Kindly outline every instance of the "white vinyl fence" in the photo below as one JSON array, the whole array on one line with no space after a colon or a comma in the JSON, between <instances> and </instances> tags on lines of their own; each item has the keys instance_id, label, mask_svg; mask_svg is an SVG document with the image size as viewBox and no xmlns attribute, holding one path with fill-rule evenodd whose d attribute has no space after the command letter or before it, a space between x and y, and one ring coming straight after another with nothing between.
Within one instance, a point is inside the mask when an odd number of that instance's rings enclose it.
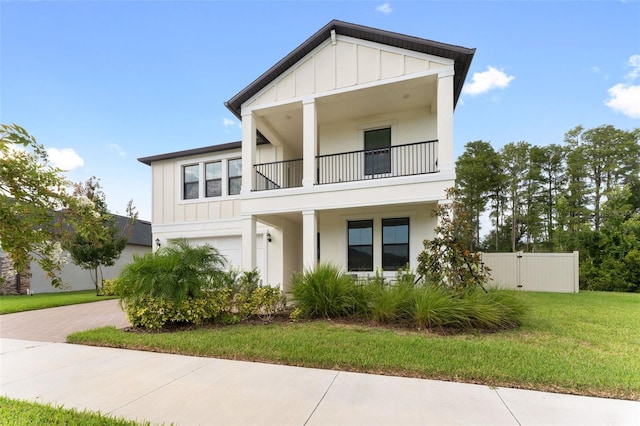
<instances>
[{"instance_id":1,"label":"white vinyl fence","mask_svg":"<svg viewBox=\"0 0 640 426\"><path fill-rule=\"evenodd\" d=\"M489 268L492 279L491 284L502 288L549 292L575 293L579 292L579 255L576 251L572 253L481 253L483 264Z\"/></svg>"}]
</instances>

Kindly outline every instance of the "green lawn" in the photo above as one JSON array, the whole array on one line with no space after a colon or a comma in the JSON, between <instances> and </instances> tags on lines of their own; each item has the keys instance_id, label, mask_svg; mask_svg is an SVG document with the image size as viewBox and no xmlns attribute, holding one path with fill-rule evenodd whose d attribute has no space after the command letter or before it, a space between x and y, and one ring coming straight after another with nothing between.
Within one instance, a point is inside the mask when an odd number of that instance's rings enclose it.
<instances>
[{"instance_id":1,"label":"green lawn","mask_svg":"<svg viewBox=\"0 0 640 426\"><path fill-rule=\"evenodd\" d=\"M76 304L106 300L114 297L96 296L95 290L53 293L43 293L30 296L24 295L6 295L0 296L0 314L5 314L33 310Z\"/></svg>"},{"instance_id":2,"label":"green lawn","mask_svg":"<svg viewBox=\"0 0 640 426\"><path fill-rule=\"evenodd\" d=\"M519 329L491 334L471 333L445 336L434 333L372 327L335 321L320 321L215 327L175 332L141 333L105 328L72 334L68 342L214 357L322 368L456 381L588 395L640 400L640 294L585 292L579 294L523 293L518 294L531 307L524 323Z\"/></svg>"},{"instance_id":3,"label":"green lawn","mask_svg":"<svg viewBox=\"0 0 640 426\"><path fill-rule=\"evenodd\" d=\"M148 422L141 423L90 412L51 406L46 404L41 404L11 399L0 396L0 424L5 425L73 425L98 426L125 426L148 425Z\"/></svg>"}]
</instances>

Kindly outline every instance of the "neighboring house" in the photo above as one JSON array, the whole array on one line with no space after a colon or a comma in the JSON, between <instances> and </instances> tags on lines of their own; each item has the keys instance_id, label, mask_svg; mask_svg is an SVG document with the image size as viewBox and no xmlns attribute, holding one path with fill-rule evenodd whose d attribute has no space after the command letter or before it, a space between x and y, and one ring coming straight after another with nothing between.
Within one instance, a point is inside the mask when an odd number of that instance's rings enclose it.
<instances>
[{"instance_id":1,"label":"neighboring house","mask_svg":"<svg viewBox=\"0 0 640 426\"><path fill-rule=\"evenodd\" d=\"M331 262L356 275L372 275L379 271L390 277L407 264L414 268L424 238L433 237L437 223L432 213L437 204L446 202L445 190L454 186L453 113L475 50L333 20L225 104L242 122L242 141L140 158L141 162L151 166L153 195L152 218L153 235L163 243L183 237L197 244L209 243L220 249L233 265L246 271L258 266L266 283L287 289L292 272L316 267L318 262Z\"/></svg>"},{"instance_id":2,"label":"neighboring house","mask_svg":"<svg viewBox=\"0 0 640 426\"><path fill-rule=\"evenodd\" d=\"M70 256L66 253L67 261L61 269L60 276L65 284L64 288L55 288L38 263L34 261L30 264L29 270L22 273L19 279L13 269L8 253L2 253L3 266L2 273L5 281L0 287L0 294L50 293L64 291L89 290L95 289L90 272L74 264ZM127 245L114 265L109 267L102 267L103 279L111 279L117 277L121 269L127 264L132 262L134 254L142 255L152 251L152 244L151 223L147 221L137 220L134 225L128 240ZM114 215L119 227L125 231L129 217Z\"/></svg>"}]
</instances>

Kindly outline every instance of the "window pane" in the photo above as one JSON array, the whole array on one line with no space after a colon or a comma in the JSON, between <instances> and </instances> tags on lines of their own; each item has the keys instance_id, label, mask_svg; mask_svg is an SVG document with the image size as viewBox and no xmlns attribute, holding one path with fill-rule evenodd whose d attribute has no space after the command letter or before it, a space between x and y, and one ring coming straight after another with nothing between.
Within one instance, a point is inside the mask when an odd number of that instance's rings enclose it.
<instances>
[{"instance_id":1,"label":"window pane","mask_svg":"<svg viewBox=\"0 0 640 426\"><path fill-rule=\"evenodd\" d=\"M383 129L371 130L365 132L365 150L370 150L374 149L387 148L391 146L391 128L385 128Z\"/></svg>"},{"instance_id":2,"label":"window pane","mask_svg":"<svg viewBox=\"0 0 640 426\"><path fill-rule=\"evenodd\" d=\"M199 196L199 190L198 186L199 186L197 182L193 183L185 183L184 186L184 199L197 199Z\"/></svg>"},{"instance_id":3,"label":"window pane","mask_svg":"<svg viewBox=\"0 0 640 426\"><path fill-rule=\"evenodd\" d=\"M192 165L188 166L183 166L183 199L197 199L199 196L199 165Z\"/></svg>"},{"instance_id":4,"label":"window pane","mask_svg":"<svg viewBox=\"0 0 640 426\"><path fill-rule=\"evenodd\" d=\"M189 166L185 166L184 169L184 182L187 183L198 182L199 176L199 165L193 165Z\"/></svg>"},{"instance_id":5,"label":"window pane","mask_svg":"<svg viewBox=\"0 0 640 426\"><path fill-rule=\"evenodd\" d=\"M222 170L221 163L222 162L218 161L217 162L209 163L205 165L205 179L207 180L214 179L218 179L222 178Z\"/></svg>"},{"instance_id":6,"label":"window pane","mask_svg":"<svg viewBox=\"0 0 640 426\"><path fill-rule=\"evenodd\" d=\"M397 270L406 266L409 262L409 249L408 244L389 245L385 244L383 247L383 270Z\"/></svg>"},{"instance_id":7,"label":"window pane","mask_svg":"<svg viewBox=\"0 0 640 426\"><path fill-rule=\"evenodd\" d=\"M372 236L371 227L366 229L349 229L349 245L368 245L372 244Z\"/></svg>"},{"instance_id":8,"label":"window pane","mask_svg":"<svg viewBox=\"0 0 640 426\"><path fill-rule=\"evenodd\" d=\"M404 218L402 219L385 219L382 221L383 231L383 244L405 244L409 242L409 233L408 218Z\"/></svg>"},{"instance_id":9,"label":"window pane","mask_svg":"<svg viewBox=\"0 0 640 426\"><path fill-rule=\"evenodd\" d=\"M348 271L369 271L373 270L373 220L366 220L364 221L348 221Z\"/></svg>"},{"instance_id":10,"label":"window pane","mask_svg":"<svg viewBox=\"0 0 640 426\"><path fill-rule=\"evenodd\" d=\"M348 271L369 271L373 270L373 263L372 246L350 246L348 256L349 256L348 263Z\"/></svg>"},{"instance_id":11,"label":"window pane","mask_svg":"<svg viewBox=\"0 0 640 426\"><path fill-rule=\"evenodd\" d=\"M229 169L228 173L229 177L237 177L242 176L242 161L243 160L239 159L228 160L228 167Z\"/></svg>"},{"instance_id":12,"label":"window pane","mask_svg":"<svg viewBox=\"0 0 640 426\"><path fill-rule=\"evenodd\" d=\"M206 181L206 197L211 197L220 196L222 195L221 186L221 179L216 179L214 180L210 180Z\"/></svg>"},{"instance_id":13,"label":"window pane","mask_svg":"<svg viewBox=\"0 0 640 426\"><path fill-rule=\"evenodd\" d=\"M390 150L391 142L391 128L385 128L369 131L365 131L364 135L365 139L364 143L365 149L365 163L365 174L368 175L391 173L391 154Z\"/></svg>"},{"instance_id":14,"label":"window pane","mask_svg":"<svg viewBox=\"0 0 640 426\"><path fill-rule=\"evenodd\" d=\"M382 264L383 270L397 270L406 266L409 262L409 218L395 218L391 219L382 219L383 244L382 251Z\"/></svg>"},{"instance_id":15,"label":"window pane","mask_svg":"<svg viewBox=\"0 0 640 426\"><path fill-rule=\"evenodd\" d=\"M229 179L229 195L235 195L240 194L241 189L242 179L241 177L235 177Z\"/></svg>"}]
</instances>

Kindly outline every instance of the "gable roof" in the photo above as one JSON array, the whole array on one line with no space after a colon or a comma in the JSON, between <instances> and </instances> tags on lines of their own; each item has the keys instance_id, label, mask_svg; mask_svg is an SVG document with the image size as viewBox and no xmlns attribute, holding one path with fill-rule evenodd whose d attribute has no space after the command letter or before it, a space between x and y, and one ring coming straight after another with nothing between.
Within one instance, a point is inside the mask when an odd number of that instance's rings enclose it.
<instances>
[{"instance_id":1,"label":"gable roof","mask_svg":"<svg viewBox=\"0 0 640 426\"><path fill-rule=\"evenodd\" d=\"M335 30L336 34L360 39L427 54L446 58L454 60L454 106L456 105L476 49L467 48L373 28L336 20L332 20L298 47L264 73L253 82L224 104L237 118L241 119L241 105L261 90L331 36L331 31Z\"/></svg>"}]
</instances>

